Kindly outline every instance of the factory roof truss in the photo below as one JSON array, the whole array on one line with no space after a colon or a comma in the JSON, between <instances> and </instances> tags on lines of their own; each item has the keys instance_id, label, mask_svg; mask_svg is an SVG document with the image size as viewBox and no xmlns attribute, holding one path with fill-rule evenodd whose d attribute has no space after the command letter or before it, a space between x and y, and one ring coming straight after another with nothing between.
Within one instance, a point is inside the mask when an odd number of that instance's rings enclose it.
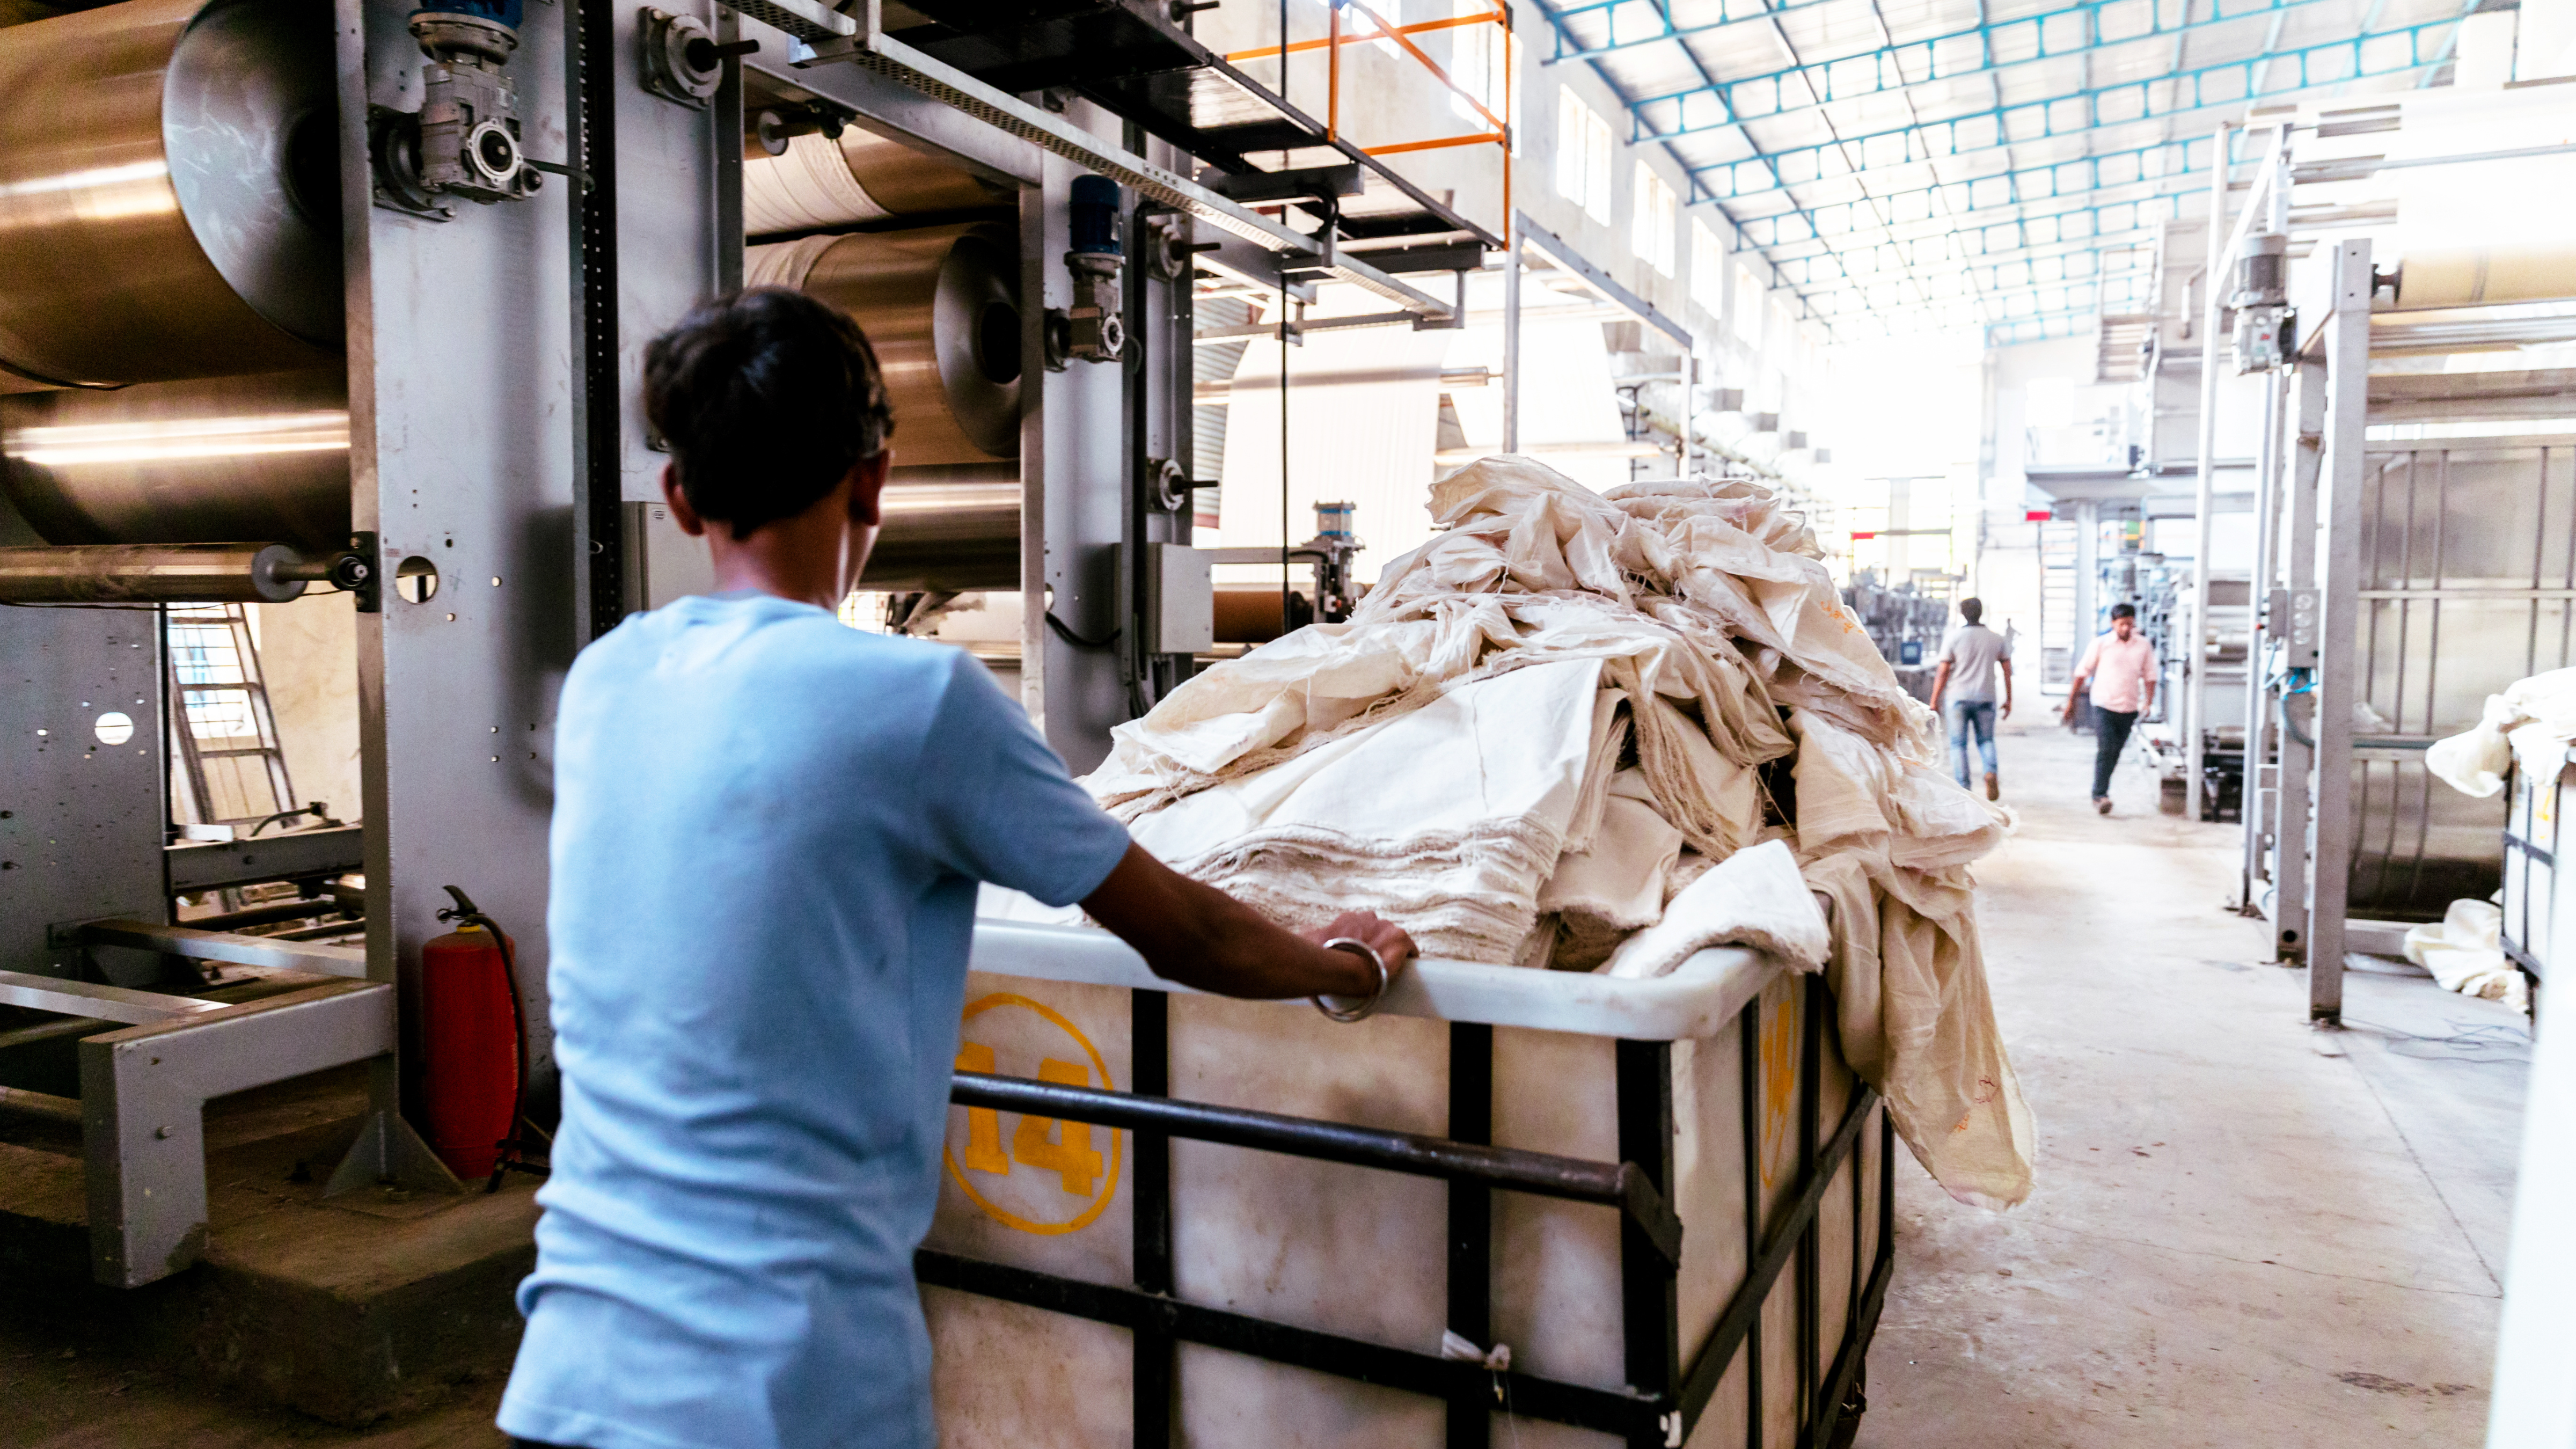
<instances>
[{"instance_id":1,"label":"factory roof truss","mask_svg":"<svg viewBox=\"0 0 2576 1449\"><path fill-rule=\"evenodd\" d=\"M2439 83L2450 63L2462 19L2479 0L1541 0L1549 29L1530 38L1534 60L1592 66L1628 108L1633 141L1664 147L1690 178L1688 205L1713 205L1838 338L1982 327L1998 342L2089 332L2095 315L2143 310L2153 283L2153 236L2186 192L2208 188L2218 125L2263 110Z\"/></svg>"}]
</instances>

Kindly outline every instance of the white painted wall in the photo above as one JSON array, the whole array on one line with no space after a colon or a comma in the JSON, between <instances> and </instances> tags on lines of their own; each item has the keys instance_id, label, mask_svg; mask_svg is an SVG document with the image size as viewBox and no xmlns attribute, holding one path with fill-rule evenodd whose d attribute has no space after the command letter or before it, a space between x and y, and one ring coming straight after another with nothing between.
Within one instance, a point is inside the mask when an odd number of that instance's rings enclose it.
<instances>
[{"instance_id":1,"label":"white painted wall","mask_svg":"<svg viewBox=\"0 0 2576 1449\"><path fill-rule=\"evenodd\" d=\"M297 804L322 799L342 821L355 821L361 813L354 595L335 591L318 591L286 604L255 604L260 662Z\"/></svg>"}]
</instances>

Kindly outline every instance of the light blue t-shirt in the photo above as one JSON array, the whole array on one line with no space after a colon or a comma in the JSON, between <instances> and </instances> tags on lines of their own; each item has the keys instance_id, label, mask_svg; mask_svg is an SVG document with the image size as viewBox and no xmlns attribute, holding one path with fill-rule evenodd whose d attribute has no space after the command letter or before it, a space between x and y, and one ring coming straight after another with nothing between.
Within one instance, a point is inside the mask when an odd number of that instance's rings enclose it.
<instances>
[{"instance_id":1,"label":"light blue t-shirt","mask_svg":"<svg viewBox=\"0 0 2576 1449\"><path fill-rule=\"evenodd\" d=\"M1097 807L983 667L955 648L852 631L824 610L763 595L695 597L629 620L580 655L561 694L549 914L552 1020L564 1094L533 1272L517 1295L528 1325L498 1423L516 1437L596 1449L870 1446L931 1449L930 1350L911 1261L932 1220L978 881L992 881L1058 905L1092 894L1124 854L1127 832Z\"/></svg>"}]
</instances>

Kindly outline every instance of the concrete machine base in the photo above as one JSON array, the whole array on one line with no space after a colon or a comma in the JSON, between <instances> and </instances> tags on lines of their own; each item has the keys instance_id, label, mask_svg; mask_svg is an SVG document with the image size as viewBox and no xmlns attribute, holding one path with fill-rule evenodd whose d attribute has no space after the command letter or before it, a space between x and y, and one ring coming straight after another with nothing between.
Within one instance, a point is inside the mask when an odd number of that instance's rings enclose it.
<instances>
[{"instance_id":1,"label":"concrete machine base","mask_svg":"<svg viewBox=\"0 0 2576 1449\"><path fill-rule=\"evenodd\" d=\"M534 1181L515 1176L496 1194L422 1195L384 1186L323 1200L322 1183L354 1137L366 1103L362 1067L351 1067L221 1099L206 1109L209 1233L202 1259L187 1272L137 1290L116 1290L92 1283L78 1128L22 1118L0 1118L0 1270L15 1287L11 1316L55 1321L75 1341L338 1424L357 1425L419 1409L463 1383L505 1374L521 1333L511 1291L534 1264Z\"/></svg>"}]
</instances>

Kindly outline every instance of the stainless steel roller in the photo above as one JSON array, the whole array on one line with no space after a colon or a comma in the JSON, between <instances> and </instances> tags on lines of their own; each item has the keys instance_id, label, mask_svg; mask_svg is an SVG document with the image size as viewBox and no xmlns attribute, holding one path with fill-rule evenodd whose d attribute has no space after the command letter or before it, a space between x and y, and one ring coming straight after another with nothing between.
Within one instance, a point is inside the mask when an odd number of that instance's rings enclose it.
<instances>
[{"instance_id":1,"label":"stainless steel roller","mask_svg":"<svg viewBox=\"0 0 2576 1449\"><path fill-rule=\"evenodd\" d=\"M1023 352L1015 251L1007 234L986 226L960 225L801 240L746 249L746 283L800 289L847 311L868 334L885 372L894 405L896 463L906 466L969 464L1017 458Z\"/></svg>"},{"instance_id":2,"label":"stainless steel roller","mask_svg":"<svg viewBox=\"0 0 2576 1449\"><path fill-rule=\"evenodd\" d=\"M182 544L251 539L282 542L317 551L345 546L350 531L349 431L344 373L326 370L139 385L114 391L53 391L0 398L0 488L47 541L58 544Z\"/></svg>"},{"instance_id":3,"label":"stainless steel roller","mask_svg":"<svg viewBox=\"0 0 2576 1449\"><path fill-rule=\"evenodd\" d=\"M316 554L344 547L350 527L347 413L342 375L324 371L145 385L114 391L64 391L0 398L0 489L45 539L59 545L174 545L248 539L277 540ZM884 496L884 525L864 583L871 588L965 590L1019 587L1020 490L1016 463L899 467Z\"/></svg>"},{"instance_id":4,"label":"stainless steel roller","mask_svg":"<svg viewBox=\"0 0 2576 1449\"><path fill-rule=\"evenodd\" d=\"M749 235L781 234L870 223L898 216L985 207L1008 202L1008 194L957 168L852 125L835 137L812 132L787 137L783 153L748 155L743 169L744 223Z\"/></svg>"},{"instance_id":5,"label":"stainless steel roller","mask_svg":"<svg viewBox=\"0 0 2576 1449\"><path fill-rule=\"evenodd\" d=\"M319 0L129 0L121 4L0 29L0 369L16 379L6 387L98 386L315 367L343 346L333 12Z\"/></svg>"},{"instance_id":6,"label":"stainless steel roller","mask_svg":"<svg viewBox=\"0 0 2576 1449\"><path fill-rule=\"evenodd\" d=\"M219 543L153 547L113 545L40 548L0 548L0 602L31 603L286 602L304 594L309 583L329 579L334 560L310 561L284 545Z\"/></svg>"},{"instance_id":7,"label":"stainless steel roller","mask_svg":"<svg viewBox=\"0 0 2576 1449\"><path fill-rule=\"evenodd\" d=\"M1015 466L972 465L956 467L898 469L883 494L881 531L860 582L864 588L891 591L922 589L958 592L1020 588L1021 483Z\"/></svg>"}]
</instances>

